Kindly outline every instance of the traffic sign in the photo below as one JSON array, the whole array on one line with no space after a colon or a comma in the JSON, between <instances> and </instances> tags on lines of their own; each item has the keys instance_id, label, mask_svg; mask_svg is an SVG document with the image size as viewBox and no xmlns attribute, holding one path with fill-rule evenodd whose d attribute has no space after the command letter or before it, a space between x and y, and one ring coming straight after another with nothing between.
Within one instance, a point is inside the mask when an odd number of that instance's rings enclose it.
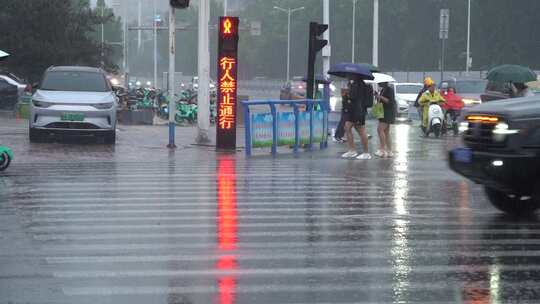
<instances>
[{"instance_id":1,"label":"traffic sign","mask_svg":"<svg viewBox=\"0 0 540 304\"><path fill-rule=\"evenodd\" d=\"M440 36L439 34L440 39L448 39L449 27L450 12L449 9L441 9L440 12Z\"/></svg>"}]
</instances>

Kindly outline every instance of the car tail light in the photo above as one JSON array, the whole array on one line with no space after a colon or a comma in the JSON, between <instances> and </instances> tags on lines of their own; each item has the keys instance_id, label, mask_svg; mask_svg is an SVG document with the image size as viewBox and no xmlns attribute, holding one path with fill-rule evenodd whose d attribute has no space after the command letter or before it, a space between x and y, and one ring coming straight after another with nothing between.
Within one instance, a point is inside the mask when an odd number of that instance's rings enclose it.
<instances>
[{"instance_id":1,"label":"car tail light","mask_svg":"<svg viewBox=\"0 0 540 304\"><path fill-rule=\"evenodd\" d=\"M24 90L25 93L32 93L32 86L30 85L26 85L25 89Z\"/></svg>"},{"instance_id":2,"label":"car tail light","mask_svg":"<svg viewBox=\"0 0 540 304\"><path fill-rule=\"evenodd\" d=\"M492 123L494 124L499 122L500 121L499 117L486 115L471 115L466 117L467 121L475 123Z\"/></svg>"}]
</instances>

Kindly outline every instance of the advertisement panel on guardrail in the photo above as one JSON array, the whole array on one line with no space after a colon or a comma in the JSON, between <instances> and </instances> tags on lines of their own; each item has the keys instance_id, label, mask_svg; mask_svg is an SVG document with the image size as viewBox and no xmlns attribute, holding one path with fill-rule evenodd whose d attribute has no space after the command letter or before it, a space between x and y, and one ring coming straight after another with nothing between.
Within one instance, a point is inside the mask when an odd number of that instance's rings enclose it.
<instances>
[{"instance_id":1,"label":"advertisement panel on guardrail","mask_svg":"<svg viewBox=\"0 0 540 304\"><path fill-rule=\"evenodd\" d=\"M252 147L256 148L267 147L271 147L273 142L273 119L271 113L255 113L251 115L252 137L251 139L252 143Z\"/></svg>"}]
</instances>

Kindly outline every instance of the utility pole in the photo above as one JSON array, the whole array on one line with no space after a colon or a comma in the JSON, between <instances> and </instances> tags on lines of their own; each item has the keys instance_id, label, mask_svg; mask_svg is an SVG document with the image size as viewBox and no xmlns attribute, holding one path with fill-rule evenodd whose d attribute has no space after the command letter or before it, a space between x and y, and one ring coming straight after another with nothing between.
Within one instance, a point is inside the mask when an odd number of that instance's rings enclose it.
<instances>
[{"instance_id":1,"label":"utility pole","mask_svg":"<svg viewBox=\"0 0 540 304\"><path fill-rule=\"evenodd\" d=\"M167 147L171 149L176 149L175 140L175 116L176 112L175 91L175 36L176 30L175 13L175 9L173 6L169 6L169 74L168 72L169 80L169 107L168 105L169 113L169 142Z\"/></svg>"},{"instance_id":2,"label":"utility pole","mask_svg":"<svg viewBox=\"0 0 540 304\"><path fill-rule=\"evenodd\" d=\"M228 0L224 0L223 2L224 8L224 16L227 16L228 14Z\"/></svg>"},{"instance_id":3,"label":"utility pole","mask_svg":"<svg viewBox=\"0 0 540 304\"><path fill-rule=\"evenodd\" d=\"M329 4L329 0L323 0L323 23L327 25L328 25L328 30L326 30L323 34L323 39L327 41L329 43L322 49L323 63L323 74L325 77L330 69L331 50L330 35L330 16L329 11L330 9Z\"/></svg>"},{"instance_id":4,"label":"utility pole","mask_svg":"<svg viewBox=\"0 0 540 304\"><path fill-rule=\"evenodd\" d=\"M374 66L378 66L379 56L378 57L379 49L379 0L374 0L373 24L373 40L372 63Z\"/></svg>"},{"instance_id":5,"label":"utility pole","mask_svg":"<svg viewBox=\"0 0 540 304\"><path fill-rule=\"evenodd\" d=\"M305 9L305 7L301 7L293 9L290 8L286 9L280 7L274 6L274 9L276 9L284 12L288 14L287 41L287 72L286 77L288 83L290 80L290 38L291 30L290 32L291 24L291 14L297 11Z\"/></svg>"},{"instance_id":6,"label":"utility pole","mask_svg":"<svg viewBox=\"0 0 540 304\"><path fill-rule=\"evenodd\" d=\"M199 0L198 41L198 70L199 84L197 101L198 99L198 115L197 119L198 125L198 134L196 140L197 143L206 143L210 142L208 134L210 126L209 116L210 104L209 96L210 66L209 39L209 28L210 0Z\"/></svg>"}]
</instances>

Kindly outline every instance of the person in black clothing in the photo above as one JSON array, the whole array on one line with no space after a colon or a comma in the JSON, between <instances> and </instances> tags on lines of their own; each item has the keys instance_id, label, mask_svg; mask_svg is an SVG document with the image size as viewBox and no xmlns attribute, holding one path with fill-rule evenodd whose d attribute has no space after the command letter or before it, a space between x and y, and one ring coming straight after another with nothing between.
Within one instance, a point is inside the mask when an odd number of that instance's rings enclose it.
<instances>
[{"instance_id":1,"label":"person in black clothing","mask_svg":"<svg viewBox=\"0 0 540 304\"><path fill-rule=\"evenodd\" d=\"M343 118L345 122L345 133L347 137L347 143L350 150L342 155L343 158L351 158L355 157L358 159L371 159L368 148L368 137L365 129L366 111L366 106L368 103L367 98L372 98L372 96L366 96L369 91L366 84L358 77L352 76L349 82L348 89L345 93ZM352 131L353 126L360 136L363 149L363 153L358 156Z\"/></svg>"},{"instance_id":2,"label":"person in black clothing","mask_svg":"<svg viewBox=\"0 0 540 304\"><path fill-rule=\"evenodd\" d=\"M344 130L345 122L344 116L345 110L345 105L347 98L348 98L346 92L348 92L344 89L342 89L341 94L342 100L342 104L341 115L340 120L337 126L335 131L334 136L335 141L340 142L344 142L343 136L344 137L345 135L345 128Z\"/></svg>"},{"instance_id":3,"label":"person in black clothing","mask_svg":"<svg viewBox=\"0 0 540 304\"><path fill-rule=\"evenodd\" d=\"M379 150L375 154L376 156L383 157L393 157L391 138L390 133L390 125L394 124L395 122L397 112L397 108L394 91L392 87L390 87L388 83L380 83L381 89L380 93L376 93L376 99L383 104L384 112L384 117L379 120L378 133L380 142L380 146Z\"/></svg>"}]
</instances>

